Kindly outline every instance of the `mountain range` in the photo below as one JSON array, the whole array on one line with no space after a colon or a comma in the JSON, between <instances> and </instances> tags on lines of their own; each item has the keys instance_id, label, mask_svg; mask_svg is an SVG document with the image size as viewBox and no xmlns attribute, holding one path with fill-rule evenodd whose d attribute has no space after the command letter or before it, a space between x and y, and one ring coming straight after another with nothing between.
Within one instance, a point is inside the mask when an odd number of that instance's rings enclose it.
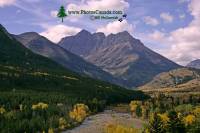
<instances>
[{"instance_id":1,"label":"mountain range","mask_svg":"<svg viewBox=\"0 0 200 133\"><path fill-rule=\"evenodd\" d=\"M191 68L178 68L180 69L175 69L168 72L164 72L159 74L153 78L153 80L143 86L140 87L140 90L151 92L152 91L174 91L178 92L182 91L187 92L199 92L200 90L200 70Z\"/></svg>"},{"instance_id":2,"label":"mountain range","mask_svg":"<svg viewBox=\"0 0 200 133\"><path fill-rule=\"evenodd\" d=\"M200 69L200 59L198 59L193 61L192 61L185 66L192 68Z\"/></svg>"},{"instance_id":3,"label":"mountain range","mask_svg":"<svg viewBox=\"0 0 200 133\"><path fill-rule=\"evenodd\" d=\"M3 91L14 92L19 91L24 92L32 92L30 91L39 92L48 92L61 93L71 97L75 97L80 99L93 98L101 99L105 100L109 103L130 101L132 99L146 97L142 92L129 90L109 83L93 79L88 77L82 76L70 70L63 67L52 60L42 56L34 53L30 50L25 47L10 34L7 31L1 24L0 26L0 86L0 90Z\"/></svg>"},{"instance_id":4,"label":"mountain range","mask_svg":"<svg viewBox=\"0 0 200 133\"><path fill-rule=\"evenodd\" d=\"M69 36L62 39L58 44L58 45L71 52L83 58L87 61L101 68L105 71L113 75L114 77L119 78L130 88L137 87L145 84L153 79L153 77L162 72L166 72L176 68L180 68L181 66L177 64L155 52L146 47L140 40L134 38L126 31L115 34L111 34L107 36L104 35L104 33L96 33L92 34L85 30L83 30L77 34L73 36Z\"/></svg>"},{"instance_id":5,"label":"mountain range","mask_svg":"<svg viewBox=\"0 0 200 133\"><path fill-rule=\"evenodd\" d=\"M100 68L86 61L80 57L66 50L58 45L57 45L50 41L46 38L42 36L37 33L33 32L29 32L18 35L12 35L27 48L31 50L31 51L35 53L51 59L60 64L66 68L73 71L78 73L82 75L83 76L85 75L90 77L104 81L121 85L119 80L118 79L113 77L112 75L107 72L104 71Z\"/></svg>"}]
</instances>

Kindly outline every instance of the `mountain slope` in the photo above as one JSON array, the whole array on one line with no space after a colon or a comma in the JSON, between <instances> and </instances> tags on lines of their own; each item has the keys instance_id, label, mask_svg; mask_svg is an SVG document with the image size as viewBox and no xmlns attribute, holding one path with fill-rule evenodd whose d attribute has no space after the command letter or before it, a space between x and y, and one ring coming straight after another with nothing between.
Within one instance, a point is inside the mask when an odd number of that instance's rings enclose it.
<instances>
[{"instance_id":1,"label":"mountain slope","mask_svg":"<svg viewBox=\"0 0 200 133\"><path fill-rule=\"evenodd\" d=\"M136 98L143 97L147 97L140 92L127 90L123 88L110 84L104 82L91 79L87 77L83 77L72 72L64 68L53 61L47 58L35 54L26 48L20 43L10 36L10 34L6 31L4 27L0 25L0 57L1 55L0 62L0 91L19 90L24 90L43 91L54 92L56 93L61 92L65 94L78 97L80 99L87 99L95 97L99 99L103 99L110 103L117 102L121 101L121 102Z\"/></svg>"},{"instance_id":2,"label":"mountain slope","mask_svg":"<svg viewBox=\"0 0 200 133\"><path fill-rule=\"evenodd\" d=\"M15 35L15 38L19 41L26 47L35 53L49 58L64 66L66 68L73 71L83 75L91 76L90 77L113 83L120 85L120 82L110 74L106 72L92 64L83 60L83 59L78 56L71 53L61 47L60 46L53 43L44 37L43 37L38 34L33 32L28 32L30 33L24 33L19 35Z\"/></svg>"},{"instance_id":3,"label":"mountain slope","mask_svg":"<svg viewBox=\"0 0 200 133\"><path fill-rule=\"evenodd\" d=\"M179 68L181 69L170 70L172 71L162 73L158 75L150 82L139 88L142 90L147 91L153 91L158 90L165 91L163 90L174 91L200 91L200 71L196 69L186 68Z\"/></svg>"},{"instance_id":4,"label":"mountain slope","mask_svg":"<svg viewBox=\"0 0 200 133\"><path fill-rule=\"evenodd\" d=\"M187 63L187 67L193 68L200 69L200 59L199 59L192 61L188 64Z\"/></svg>"},{"instance_id":5,"label":"mountain slope","mask_svg":"<svg viewBox=\"0 0 200 133\"><path fill-rule=\"evenodd\" d=\"M77 55L82 56L80 57L85 57L89 55L90 55L91 51L97 49L101 43L102 43L105 38L105 35L102 33L98 33L92 34L89 32L85 30L80 31L78 34L74 36L70 36L62 39L59 43L59 45Z\"/></svg>"},{"instance_id":6,"label":"mountain slope","mask_svg":"<svg viewBox=\"0 0 200 133\"><path fill-rule=\"evenodd\" d=\"M180 66L164 57L158 54L144 46L139 40L135 39L127 32L123 32L116 34L111 34L106 37L102 35L102 33L91 34L85 31L82 31L75 36L63 38L59 43L59 45L68 50L76 54L81 56L88 61L100 67L104 70L121 79L126 81L126 85L131 88L132 87L136 87L144 84L152 80L154 76L162 72L165 72L180 67ZM97 36L103 41L97 41ZM81 50L83 46L85 50ZM88 40L92 40L91 42ZM73 44L70 42L74 42Z\"/></svg>"}]
</instances>

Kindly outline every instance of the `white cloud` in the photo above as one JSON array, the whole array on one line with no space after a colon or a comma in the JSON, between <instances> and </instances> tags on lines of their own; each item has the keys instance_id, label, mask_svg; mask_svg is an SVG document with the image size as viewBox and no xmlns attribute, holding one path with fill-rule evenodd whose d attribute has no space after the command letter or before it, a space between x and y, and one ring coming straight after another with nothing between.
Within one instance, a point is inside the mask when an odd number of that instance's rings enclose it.
<instances>
[{"instance_id":1,"label":"white cloud","mask_svg":"<svg viewBox=\"0 0 200 133\"><path fill-rule=\"evenodd\" d=\"M154 31L153 33L147 34L145 33L141 35L141 38L148 43L159 44L160 49L156 49L156 51L170 59L182 65L186 65L189 62L196 59L200 59L200 4L199 0L190 0L188 7L189 10L191 15L193 16L193 20L186 26L181 28L179 28L169 33L165 33L160 31Z\"/></svg>"},{"instance_id":2,"label":"white cloud","mask_svg":"<svg viewBox=\"0 0 200 133\"><path fill-rule=\"evenodd\" d=\"M115 34L119 32L125 31L129 31L127 32L132 33L133 31L133 25L128 23L125 19L124 21L121 22L117 21L111 22L106 25L106 26L98 28L96 32L102 32L106 34L107 35L112 33Z\"/></svg>"},{"instance_id":3,"label":"white cloud","mask_svg":"<svg viewBox=\"0 0 200 133\"><path fill-rule=\"evenodd\" d=\"M128 4L130 3L126 1L128 0L81 0L81 2L72 2L71 0L67 6L67 10L72 10L76 11L85 10L90 11L101 10L105 11L110 10L117 10L124 11L128 9L130 5ZM66 18L71 22L77 22L80 18L84 17L83 16L79 14L80 15L76 14L78 15L70 15Z\"/></svg>"},{"instance_id":4,"label":"white cloud","mask_svg":"<svg viewBox=\"0 0 200 133\"><path fill-rule=\"evenodd\" d=\"M180 14L179 17L181 19L185 19L186 15L185 17L185 14Z\"/></svg>"},{"instance_id":5,"label":"white cloud","mask_svg":"<svg viewBox=\"0 0 200 133\"><path fill-rule=\"evenodd\" d=\"M145 18L144 16L144 22L148 25L150 25L155 26L159 24L159 21L157 19L150 16L146 16Z\"/></svg>"},{"instance_id":6,"label":"white cloud","mask_svg":"<svg viewBox=\"0 0 200 133\"><path fill-rule=\"evenodd\" d=\"M53 42L57 43L58 42L63 38L67 36L75 35L76 34L81 31L81 29L76 27L73 27L65 25L60 24L58 25L52 26L48 26L46 30L47 31L45 31L39 34L41 34L41 35L46 37Z\"/></svg>"},{"instance_id":7,"label":"white cloud","mask_svg":"<svg viewBox=\"0 0 200 133\"><path fill-rule=\"evenodd\" d=\"M156 30L152 33L148 34L148 39L156 42L161 42L162 43L166 41L167 38L168 40L166 33Z\"/></svg>"},{"instance_id":8,"label":"white cloud","mask_svg":"<svg viewBox=\"0 0 200 133\"><path fill-rule=\"evenodd\" d=\"M16 0L0 0L0 7L8 6L14 4Z\"/></svg>"},{"instance_id":9,"label":"white cloud","mask_svg":"<svg viewBox=\"0 0 200 133\"><path fill-rule=\"evenodd\" d=\"M160 17L165 21L163 22L169 23L173 22L174 17L169 13L166 13L164 12L160 14Z\"/></svg>"},{"instance_id":10,"label":"white cloud","mask_svg":"<svg viewBox=\"0 0 200 133\"><path fill-rule=\"evenodd\" d=\"M36 3L42 1L40 0L22 0L30 3Z\"/></svg>"},{"instance_id":11,"label":"white cloud","mask_svg":"<svg viewBox=\"0 0 200 133\"><path fill-rule=\"evenodd\" d=\"M178 3L182 3L189 2L191 0L178 0Z\"/></svg>"},{"instance_id":12,"label":"white cloud","mask_svg":"<svg viewBox=\"0 0 200 133\"><path fill-rule=\"evenodd\" d=\"M16 12L16 14L22 13L21 12L21 10L19 8Z\"/></svg>"},{"instance_id":13,"label":"white cloud","mask_svg":"<svg viewBox=\"0 0 200 133\"><path fill-rule=\"evenodd\" d=\"M72 10L114 10L112 9L117 10L124 10L128 8L129 7L129 3L127 2L125 1L127 0L111 0L113 1L109 0L85 0L81 2L83 3L81 4L72 4L74 3L69 4L67 9Z\"/></svg>"},{"instance_id":14,"label":"white cloud","mask_svg":"<svg viewBox=\"0 0 200 133\"><path fill-rule=\"evenodd\" d=\"M171 59L172 58L179 63L184 64L188 63L188 62L198 58L200 58L200 4L199 0L191 0L191 1L188 7L190 11L194 18L191 23L187 26L183 28L180 28L172 32L171 33L171 40L173 44L168 55Z\"/></svg>"},{"instance_id":15,"label":"white cloud","mask_svg":"<svg viewBox=\"0 0 200 133\"><path fill-rule=\"evenodd\" d=\"M181 28L179 28L167 34L159 31L156 31L151 34L146 34L144 38L147 39L151 40L151 42L155 42L158 44L162 44L167 47L164 48L166 49L160 49L158 52L162 54L168 58L182 65L186 65L189 62L195 59L200 59L200 4L199 0L191 0L188 6L190 12L194 19L186 26Z\"/></svg>"},{"instance_id":16,"label":"white cloud","mask_svg":"<svg viewBox=\"0 0 200 133\"><path fill-rule=\"evenodd\" d=\"M57 17L58 11L54 10L53 9L50 13L51 16L55 18Z\"/></svg>"}]
</instances>

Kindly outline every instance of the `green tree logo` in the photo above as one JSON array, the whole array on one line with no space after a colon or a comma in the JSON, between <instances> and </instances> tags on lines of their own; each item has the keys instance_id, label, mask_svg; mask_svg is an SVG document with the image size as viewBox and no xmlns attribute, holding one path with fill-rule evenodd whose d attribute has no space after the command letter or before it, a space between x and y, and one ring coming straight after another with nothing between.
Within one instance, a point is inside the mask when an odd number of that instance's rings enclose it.
<instances>
[{"instance_id":1,"label":"green tree logo","mask_svg":"<svg viewBox=\"0 0 200 133\"><path fill-rule=\"evenodd\" d=\"M61 6L59 11L57 15L58 17L62 19L62 21L63 23L63 19L66 17L67 17L66 11L64 6Z\"/></svg>"}]
</instances>

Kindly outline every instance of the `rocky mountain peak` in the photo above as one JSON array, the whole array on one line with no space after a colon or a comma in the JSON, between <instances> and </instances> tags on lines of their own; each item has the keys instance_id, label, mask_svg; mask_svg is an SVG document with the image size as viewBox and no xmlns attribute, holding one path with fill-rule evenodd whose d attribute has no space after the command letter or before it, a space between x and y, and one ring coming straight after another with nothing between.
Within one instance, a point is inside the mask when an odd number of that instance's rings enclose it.
<instances>
[{"instance_id":1,"label":"rocky mountain peak","mask_svg":"<svg viewBox=\"0 0 200 133\"><path fill-rule=\"evenodd\" d=\"M98 37L104 39L106 37L104 33L100 32L95 33L93 35L94 37Z\"/></svg>"},{"instance_id":2,"label":"rocky mountain peak","mask_svg":"<svg viewBox=\"0 0 200 133\"><path fill-rule=\"evenodd\" d=\"M84 30L82 30L76 35L79 36L91 36L92 35L89 31L82 29Z\"/></svg>"},{"instance_id":3,"label":"rocky mountain peak","mask_svg":"<svg viewBox=\"0 0 200 133\"><path fill-rule=\"evenodd\" d=\"M25 32L27 33L23 33L18 36L25 38L29 38L33 39L36 38L40 38L41 37L38 33L34 32Z\"/></svg>"},{"instance_id":4,"label":"rocky mountain peak","mask_svg":"<svg viewBox=\"0 0 200 133\"><path fill-rule=\"evenodd\" d=\"M197 60L191 61L188 65L187 63L187 67L196 68L196 69L200 69L200 59L195 59Z\"/></svg>"},{"instance_id":5,"label":"rocky mountain peak","mask_svg":"<svg viewBox=\"0 0 200 133\"><path fill-rule=\"evenodd\" d=\"M124 32L120 32L116 34L112 34L108 35L104 41L104 44L111 45L120 44L124 44L128 42L129 43L133 45L143 45L140 41L140 40L133 38L131 34L127 31L122 31Z\"/></svg>"},{"instance_id":6,"label":"rocky mountain peak","mask_svg":"<svg viewBox=\"0 0 200 133\"><path fill-rule=\"evenodd\" d=\"M37 36L41 36L36 32L28 32L20 34L20 36L26 35L29 36L27 35L34 36L32 35Z\"/></svg>"},{"instance_id":7,"label":"rocky mountain peak","mask_svg":"<svg viewBox=\"0 0 200 133\"><path fill-rule=\"evenodd\" d=\"M7 35L10 39L14 39L12 37L8 32L4 26L0 24L0 31L1 31Z\"/></svg>"}]
</instances>

